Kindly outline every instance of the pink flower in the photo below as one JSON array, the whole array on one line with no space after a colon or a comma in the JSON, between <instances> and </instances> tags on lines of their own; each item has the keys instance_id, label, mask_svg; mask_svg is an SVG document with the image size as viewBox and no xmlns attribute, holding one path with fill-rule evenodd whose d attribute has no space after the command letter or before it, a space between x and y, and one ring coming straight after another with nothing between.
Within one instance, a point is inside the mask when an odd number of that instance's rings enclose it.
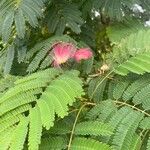
<instances>
[{"instance_id":1,"label":"pink flower","mask_svg":"<svg viewBox=\"0 0 150 150\"><path fill-rule=\"evenodd\" d=\"M74 59L78 62L80 62L80 60L85 60L91 58L93 55L90 49L88 48L82 48L80 49L75 52Z\"/></svg>"},{"instance_id":2,"label":"pink flower","mask_svg":"<svg viewBox=\"0 0 150 150\"><path fill-rule=\"evenodd\" d=\"M64 63L68 61L68 60L74 56L76 49L74 45L70 43L57 43L59 44L55 44L53 47L52 54L52 56L54 60L54 66L59 66L59 65Z\"/></svg>"},{"instance_id":3,"label":"pink flower","mask_svg":"<svg viewBox=\"0 0 150 150\"><path fill-rule=\"evenodd\" d=\"M88 48L82 48L78 50L76 48L73 44L69 43L66 43L60 42L58 43L54 45L53 44L53 48L50 54L52 56L53 60L53 65L54 67L58 67L62 64L67 62L68 60L72 58L73 59L74 59L78 62L80 62L80 60L85 60L91 58L93 55L90 49Z\"/></svg>"}]
</instances>

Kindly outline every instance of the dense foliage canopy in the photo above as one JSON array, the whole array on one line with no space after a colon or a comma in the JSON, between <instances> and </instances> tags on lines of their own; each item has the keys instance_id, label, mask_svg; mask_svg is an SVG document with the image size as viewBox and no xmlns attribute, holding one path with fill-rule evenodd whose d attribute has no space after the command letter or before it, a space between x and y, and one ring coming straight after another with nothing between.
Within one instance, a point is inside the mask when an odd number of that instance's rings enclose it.
<instances>
[{"instance_id":1,"label":"dense foliage canopy","mask_svg":"<svg viewBox=\"0 0 150 150\"><path fill-rule=\"evenodd\" d=\"M150 29L149 25L150 13L150 0L0 0L0 150L85 150L150 150Z\"/></svg>"}]
</instances>

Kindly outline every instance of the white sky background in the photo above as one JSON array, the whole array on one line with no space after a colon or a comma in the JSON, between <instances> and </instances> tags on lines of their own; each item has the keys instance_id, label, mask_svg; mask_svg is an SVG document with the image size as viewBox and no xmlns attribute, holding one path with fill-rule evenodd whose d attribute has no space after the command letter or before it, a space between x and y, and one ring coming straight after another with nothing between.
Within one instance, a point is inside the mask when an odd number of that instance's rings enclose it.
<instances>
[{"instance_id":1,"label":"white sky background","mask_svg":"<svg viewBox=\"0 0 150 150\"><path fill-rule=\"evenodd\" d=\"M133 11L135 11L136 13L136 11L141 13L145 13L143 12L145 11L140 5L136 4L133 6ZM145 26L148 27L146 26L150 26L150 20L149 20L145 22ZM95 11L95 17L100 16L100 13L97 11Z\"/></svg>"},{"instance_id":2,"label":"white sky background","mask_svg":"<svg viewBox=\"0 0 150 150\"><path fill-rule=\"evenodd\" d=\"M139 5L135 4L133 8L133 10L138 11L141 13L144 13L145 10ZM145 26L148 27L146 26L150 26L150 20L149 20L145 22Z\"/></svg>"}]
</instances>

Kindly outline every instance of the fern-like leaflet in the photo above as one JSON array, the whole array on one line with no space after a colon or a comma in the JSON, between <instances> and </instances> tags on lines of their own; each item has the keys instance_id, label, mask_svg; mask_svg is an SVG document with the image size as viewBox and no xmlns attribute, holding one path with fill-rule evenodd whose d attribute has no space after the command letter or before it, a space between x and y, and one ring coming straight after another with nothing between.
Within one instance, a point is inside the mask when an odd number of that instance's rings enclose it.
<instances>
[{"instance_id":1,"label":"fern-like leaflet","mask_svg":"<svg viewBox=\"0 0 150 150\"><path fill-rule=\"evenodd\" d=\"M15 86L11 88L0 98L1 116L0 118L1 122L1 127L0 136L1 139L7 132L13 128L15 128L14 133L10 138L10 142L7 144L7 148L9 145L11 149L15 148L19 150L22 147L25 140L28 128L29 123L29 139L28 146L29 144L29 149L33 150L38 149L39 145L41 142L42 126L49 130L54 124L55 117L55 113L62 118L68 114L68 105L72 105L74 101L78 98L83 94L82 83L78 76L79 75L78 71L73 71L75 70L65 72L61 70L53 69L47 69L47 70L35 73L23 78L16 81ZM0 142L3 149L6 149L6 143ZM14 141L20 137L22 137L22 141L19 143ZM23 116L25 111L26 117ZM4 107L8 109L3 110ZM24 122L26 122L26 127Z\"/></svg>"}]
</instances>

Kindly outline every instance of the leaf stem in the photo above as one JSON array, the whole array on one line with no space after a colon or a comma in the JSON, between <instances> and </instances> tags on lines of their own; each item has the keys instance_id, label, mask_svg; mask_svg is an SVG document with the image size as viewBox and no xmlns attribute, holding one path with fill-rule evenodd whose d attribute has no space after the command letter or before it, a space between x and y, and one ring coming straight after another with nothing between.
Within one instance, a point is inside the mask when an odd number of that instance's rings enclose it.
<instances>
[{"instance_id":1,"label":"leaf stem","mask_svg":"<svg viewBox=\"0 0 150 150\"><path fill-rule=\"evenodd\" d=\"M145 114L145 115L150 117L150 114L136 107L124 102L118 101L113 101L117 104L125 105L134 109L144 114Z\"/></svg>"},{"instance_id":2,"label":"leaf stem","mask_svg":"<svg viewBox=\"0 0 150 150\"><path fill-rule=\"evenodd\" d=\"M99 86L103 83L105 79L109 77L109 75L113 73L114 71L115 70L111 70L101 81L99 84L98 83L94 90L91 96L90 101L92 99L95 93Z\"/></svg>"},{"instance_id":3,"label":"leaf stem","mask_svg":"<svg viewBox=\"0 0 150 150\"><path fill-rule=\"evenodd\" d=\"M67 150L70 150L73 137L73 136L77 122L77 121L82 110L86 105L94 105L95 107L96 103L93 103L87 102L83 104L80 108L75 119L71 133L69 141L68 148Z\"/></svg>"}]
</instances>

